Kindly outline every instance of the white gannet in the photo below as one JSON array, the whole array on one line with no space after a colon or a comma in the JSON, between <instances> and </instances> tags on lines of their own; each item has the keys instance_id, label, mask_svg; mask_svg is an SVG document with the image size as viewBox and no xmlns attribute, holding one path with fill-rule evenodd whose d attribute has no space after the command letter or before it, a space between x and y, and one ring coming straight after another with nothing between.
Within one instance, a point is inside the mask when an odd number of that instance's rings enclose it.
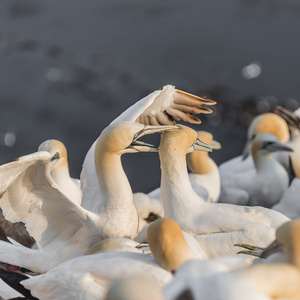
<instances>
[{"instance_id":1,"label":"white gannet","mask_svg":"<svg viewBox=\"0 0 300 300\"><path fill-rule=\"evenodd\" d=\"M50 270L44 274L35 276L21 282L27 289L31 291L32 295L40 299L54 299L58 300L69 299L95 299L99 300L104 298L111 283L116 279L120 278L124 279L139 276L145 276L153 281L157 285L161 287L172 280L172 274L167 270L161 268L157 261L157 256L128 252L112 252L108 253L98 253L79 257L69 260ZM157 247L157 243L165 243L164 239L156 238L166 234L170 237L168 242L172 242L175 249L181 249L181 244L177 245L177 235L184 239L179 224L175 233L173 226L165 226L169 228L161 228L150 225L148 234L149 244L151 250ZM188 248L190 258L198 258L193 251ZM163 245L159 247L164 249Z\"/></svg>"},{"instance_id":2,"label":"white gannet","mask_svg":"<svg viewBox=\"0 0 300 300\"><path fill-rule=\"evenodd\" d=\"M235 254L234 244L239 242L241 243L258 244L265 246L274 239L276 228L289 219L283 215L272 210L261 207L249 207L218 203L209 203L200 198L193 190L188 177L186 162L186 153L193 147L193 144L197 138L197 133L189 127L177 125L179 128L166 131L162 134L159 149L159 153L161 165L161 188L164 210L164 217L176 220L180 225L183 230L195 236L201 247L206 252L209 257L227 256Z\"/></svg>"},{"instance_id":3,"label":"white gannet","mask_svg":"<svg viewBox=\"0 0 300 300\"><path fill-rule=\"evenodd\" d=\"M255 117L248 128L247 137L247 141L245 146L243 155L238 156L223 163L219 166L221 181L225 178L230 174L244 172L255 167L251 156L249 156L249 146L253 137L261 133L269 133L275 135L281 143L286 143L290 138L288 125L283 118L274 113L266 113Z\"/></svg>"},{"instance_id":4,"label":"white gannet","mask_svg":"<svg viewBox=\"0 0 300 300\"><path fill-rule=\"evenodd\" d=\"M240 268L227 272L207 274L203 276L198 277L194 275L187 277L185 281L179 280L175 276L173 281L167 285L164 289L167 300L173 300L183 293L188 293L192 299L233 300L237 300L242 298L248 300L255 299L260 300L279 299L299 299L300 295L300 288L299 284L300 278L300 257L299 220L283 224L276 232L277 239L282 243L287 253L287 259L285 263L256 264Z\"/></svg>"},{"instance_id":5,"label":"white gannet","mask_svg":"<svg viewBox=\"0 0 300 300\"><path fill-rule=\"evenodd\" d=\"M273 157L273 153L277 151L283 151L292 152L291 148L280 143L275 135L265 133L255 136L251 143L251 154L254 162L255 168L246 172L229 175L222 179L221 188L221 193L219 202L243 205L256 206L258 205L270 208L279 202L284 193L288 189L289 183L289 175L285 168Z\"/></svg>"},{"instance_id":6,"label":"white gannet","mask_svg":"<svg viewBox=\"0 0 300 300\"><path fill-rule=\"evenodd\" d=\"M80 181L77 179L70 178L67 155L67 151L65 145L61 142L57 140L52 139L44 142L38 147L38 151L46 151L50 153L52 157L58 158L53 160L53 163L50 164L51 168L50 172L51 176L62 192L73 201L80 205L82 197L82 194L80 186ZM0 228L2 228L6 235L18 242L28 247L32 247L34 243L34 239L29 235L25 228L23 224L19 222L13 223L5 219L1 212L0 219ZM6 239L0 238L4 241Z\"/></svg>"},{"instance_id":7,"label":"white gannet","mask_svg":"<svg viewBox=\"0 0 300 300\"><path fill-rule=\"evenodd\" d=\"M58 140L51 139L44 142L38 147L38 151L46 151L50 153L52 157L56 156L55 163L52 167L51 172L51 176L54 181L65 195L70 199L76 203L80 205L82 198L82 193L79 179L70 178L68 161L67 154L67 150L64 144Z\"/></svg>"},{"instance_id":8,"label":"white gannet","mask_svg":"<svg viewBox=\"0 0 300 300\"><path fill-rule=\"evenodd\" d=\"M112 122L109 126L122 121L128 121L148 125L174 125L176 121L182 120L191 123L198 124L202 122L193 114L207 113L206 114L213 112L202 104L211 105L215 104L215 101L196 96L175 88L174 86L166 85L160 90L156 90L130 107ZM101 193L98 183L96 175L94 152L97 139L89 150L85 158L80 178L83 193L82 206L91 211L97 211L98 202L92 199L98 198Z\"/></svg>"},{"instance_id":9,"label":"white gannet","mask_svg":"<svg viewBox=\"0 0 300 300\"><path fill-rule=\"evenodd\" d=\"M100 240L110 237L125 237L134 238L138 229L138 217L136 209L133 203L131 188L121 163L121 155L125 153L133 153L139 151L151 151L151 146L138 141L137 139L144 135L162 131L173 126L152 126L129 122L114 123L102 131L95 148L95 156L98 181L102 191L97 213L86 210L65 196L56 185L50 175L51 164L55 163L56 157L47 152L39 152L21 157L15 161L0 166L0 191L1 195L0 204L6 218L13 222L23 221L30 235L35 239L40 250L34 250L26 248L14 243L13 245L5 242L1 242L0 261L24 267L37 272L44 272L66 260L83 254ZM98 202L97 198L92 200Z\"/></svg>"},{"instance_id":10,"label":"white gannet","mask_svg":"<svg viewBox=\"0 0 300 300\"><path fill-rule=\"evenodd\" d=\"M209 202L217 202L220 194L221 187L219 170L217 165L209 155L207 151L194 151L187 154L187 163L189 170L193 173L189 173L189 177L193 188L198 195L203 199ZM221 148L221 144L214 140L212 134L208 132L204 131L197 131L198 139L199 139L209 145L211 149L216 150Z\"/></svg>"}]
</instances>

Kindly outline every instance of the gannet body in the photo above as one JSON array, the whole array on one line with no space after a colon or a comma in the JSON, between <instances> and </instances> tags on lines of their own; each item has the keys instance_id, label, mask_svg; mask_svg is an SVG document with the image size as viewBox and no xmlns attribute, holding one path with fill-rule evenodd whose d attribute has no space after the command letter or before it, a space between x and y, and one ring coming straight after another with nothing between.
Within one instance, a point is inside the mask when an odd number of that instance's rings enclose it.
<instances>
[{"instance_id":1,"label":"gannet body","mask_svg":"<svg viewBox=\"0 0 300 300\"><path fill-rule=\"evenodd\" d=\"M164 285L171 280L172 274L164 270L158 265L153 256L143 254L128 252L112 252L108 253L101 253L83 256L72 259L63 263L44 274L38 275L21 282L36 297L40 299L54 299L58 300L69 299L95 299L100 300L104 298L111 282L117 278L125 278L133 275L146 276L152 279L160 286Z\"/></svg>"},{"instance_id":2,"label":"gannet body","mask_svg":"<svg viewBox=\"0 0 300 300\"><path fill-rule=\"evenodd\" d=\"M300 191L300 180L299 178L295 178L278 203L271 208L285 215L291 219L293 220L296 219L300 218L300 201L299 197Z\"/></svg>"},{"instance_id":3,"label":"gannet body","mask_svg":"<svg viewBox=\"0 0 300 300\"><path fill-rule=\"evenodd\" d=\"M187 127L179 126L181 128L167 131L162 134L159 150L161 165L161 188L164 210L164 216L176 220L180 225L183 230L195 236L201 247L205 251L209 257L213 257L234 255L236 251L233 246L236 243L262 244L266 246L274 238L276 228L289 219L283 215L272 210L261 207L251 207L217 203L209 203L200 198L194 191L191 186L186 168L186 161L185 156L195 140L197 136L195 131ZM257 243L249 242L251 240Z\"/></svg>"},{"instance_id":4,"label":"gannet body","mask_svg":"<svg viewBox=\"0 0 300 300\"><path fill-rule=\"evenodd\" d=\"M239 173L223 178L220 198L218 202L254 206L262 206L270 208L279 202L284 193L287 189L289 185L289 177L286 170L272 155L273 152L278 151L292 151L292 149L280 143L274 135L265 133L256 136L251 143L251 152L255 166L255 168L247 172Z\"/></svg>"},{"instance_id":5,"label":"gannet body","mask_svg":"<svg viewBox=\"0 0 300 300\"><path fill-rule=\"evenodd\" d=\"M112 253L97 253L75 258L63 263L44 274L36 276L21 282L25 288L29 289L34 296L43 299L55 299L59 300L75 298L90 299L104 299L105 295L110 283L117 278L121 278L125 279L134 276L145 276L153 280L155 284L161 287L170 281L173 277L169 270L165 270L161 268L157 261L157 257L138 253L126 252L114 252ZM151 250L159 248L159 243L165 244L157 238L161 235L161 229L151 225L148 230L149 245ZM176 245L177 240L176 237L179 233L179 240L184 239L179 224L171 243L175 244L175 248L180 249L181 244ZM186 247L190 257L197 257L192 250ZM167 227L167 231L173 230Z\"/></svg>"}]
</instances>

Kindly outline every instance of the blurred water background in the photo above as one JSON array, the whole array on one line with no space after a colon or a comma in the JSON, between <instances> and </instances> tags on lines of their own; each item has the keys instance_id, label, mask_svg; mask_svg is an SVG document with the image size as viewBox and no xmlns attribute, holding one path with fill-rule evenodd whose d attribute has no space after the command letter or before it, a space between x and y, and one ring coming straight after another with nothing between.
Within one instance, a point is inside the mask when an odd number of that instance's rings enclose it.
<instances>
[{"instance_id":1,"label":"blurred water background","mask_svg":"<svg viewBox=\"0 0 300 300\"><path fill-rule=\"evenodd\" d=\"M78 178L85 155L91 145L105 127L124 110L141 98L166 84L171 84L198 95L207 96L218 102L211 116L199 115L203 123L192 128L209 131L224 145L222 149L211 154L218 164L241 153L246 137L247 126L255 115L272 110L278 104L292 110L298 107L300 96L299 82L300 50L299 30L300 24L300 2L295 0L226 0L152 1L125 0L1 0L0 5L0 163L34 152L45 139L55 138L64 142L68 150L71 176ZM141 153L123 156L124 166L134 191L148 192L158 186L160 181L159 159L156 154Z\"/></svg>"}]
</instances>

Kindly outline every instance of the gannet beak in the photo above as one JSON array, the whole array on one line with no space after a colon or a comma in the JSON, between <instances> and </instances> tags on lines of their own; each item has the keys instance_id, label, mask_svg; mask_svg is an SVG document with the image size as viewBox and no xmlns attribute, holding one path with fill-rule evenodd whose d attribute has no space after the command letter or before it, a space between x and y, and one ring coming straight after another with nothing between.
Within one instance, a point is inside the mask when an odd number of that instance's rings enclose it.
<instances>
[{"instance_id":1,"label":"gannet beak","mask_svg":"<svg viewBox=\"0 0 300 300\"><path fill-rule=\"evenodd\" d=\"M240 244L238 243L233 245L244 248L248 250L243 250L236 253L238 254L243 254L250 255L258 257L261 257L262 254L265 249L265 248L254 246L246 244Z\"/></svg>"},{"instance_id":2,"label":"gannet beak","mask_svg":"<svg viewBox=\"0 0 300 300\"><path fill-rule=\"evenodd\" d=\"M293 149L287 146L280 143L274 142L266 142L263 146L263 148L267 149L267 151L271 152L284 151L293 152Z\"/></svg>"},{"instance_id":3,"label":"gannet beak","mask_svg":"<svg viewBox=\"0 0 300 300\"><path fill-rule=\"evenodd\" d=\"M143 142L142 141L138 141L139 138L145 135L157 133L176 128L178 128L178 126L174 125L159 125L155 126L151 125L145 125L144 128L135 134L132 142L127 148L133 149L139 152L158 152L158 146Z\"/></svg>"},{"instance_id":4,"label":"gannet beak","mask_svg":"<svg viewBox=\"0 0 300 300\"><path fill-rule=\"evenodd\" d=\"M250 142L249 139L246 143L242 153L242 160L245 160L250 154Z\"/></svg>"},{"instance_id":5,"label":"gannet beak","mask_svg":"<svg viewBox=\"0 0 300 300\"><path fill-rule=\"evenodd\" d=\"M222 147L221 143L217 142L216 140L212 140L209 146L212 148L210 149L217 150L218 150L222 148Z\"/></svg>"},{"instance_id":6,"label":"gannet beak","mask_svg":"<svg viewBox=\"0 0 300 300\"><path fill-rule=\"evenodd\" d=\"M193 145L189 148L187 153L189 153L195 151L201 151L212 152L212 148L210 146L199 139L197 138Z\"/></svg>"},{"instance_id":7,"label":"gannet beak","mask_svg":"<svg viewBox=\"0 0 300 300\"><path fill-rule=\"evenodd\" d=\"M283 245L276 240L275 241L271 243L268 247L263 250L263 252L262 252L260 257L262 258L266 258L275 253L283 251Z\"/></svg>"}]
</instances>

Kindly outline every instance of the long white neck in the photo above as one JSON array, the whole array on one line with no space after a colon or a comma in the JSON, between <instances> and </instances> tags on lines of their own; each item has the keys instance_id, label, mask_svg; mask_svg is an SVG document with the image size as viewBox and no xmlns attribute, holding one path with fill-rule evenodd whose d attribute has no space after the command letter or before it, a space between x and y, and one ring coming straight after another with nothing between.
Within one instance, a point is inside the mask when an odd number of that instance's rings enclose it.
<instances>
[{"instance_id":1,"label":"long white neck","mask_svg":"<svg viewBox=\"0 0 300 300\"><path fill-rule=\"evenodd\" d=\"M260 173L265 171L269 171L271 166L271 168L279 164L273 157L272 153L260 154L262 153L256 153L253 157L253 159L255 166L257 172Z\"/></svg>"},{"instance_id":2,"label":"long white neck","mask_svg":"<svg viewBox=\"0 0 300 300\"><path fill-rule=\"evenodd\" d=\"M161 191L164 209L165 217L173 218L177 219L184 216L185 211L192 211L194 201L200 202L203 201L194 191L191 185L188 174L187 170L186 159L186 154L179 148L174 149L173 145L164 149L164 151L159 151L161 166Z\"/></svg>"},{"instance_id":3,"label":"long white neck","mask_svg":"<svg viewBox=\"0 0 300 300\"><path fill-rule=\"evenodd\" d=\"M134 207L133 201L132 190L126 175L123 169L121 161L121 156L117 154L105 153L100 155L95 164L98 178L98 182L100 187L103 202L101 203L102 209L112 209Z\"/></svg>"},{"instance_id":4,"label":"long white neck","mask_svg":"<svg viewBox=\"0 0 300 300\"><path fill-rule=\"evenodd\" d=\"M125 237L133 239L136 235L138 230L138 215L134 205L132 191L128 180L121 163L121 157L119 154L111 153L103 152L95 158L95 163L99 186L101 191L100 195L98 211L100 216L102 229L104 238L113 237Z\"/></svg>"}]
</instances>

